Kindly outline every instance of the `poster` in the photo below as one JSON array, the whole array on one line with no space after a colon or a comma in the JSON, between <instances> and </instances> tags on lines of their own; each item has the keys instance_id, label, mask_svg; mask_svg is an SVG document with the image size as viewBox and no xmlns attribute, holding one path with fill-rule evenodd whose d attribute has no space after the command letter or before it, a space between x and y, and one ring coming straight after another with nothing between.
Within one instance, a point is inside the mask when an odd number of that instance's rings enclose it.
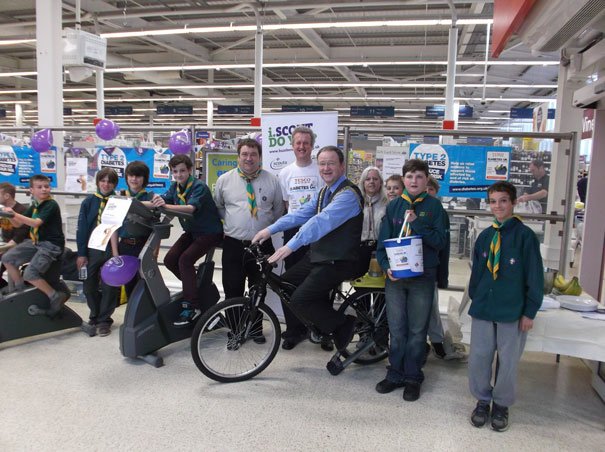
<instances>
[{"instance_id":1,"label":"poster","mask_svg":"<svg viewBox=\"0 0 605 452\"><path fill-rule=\"evenodd\" d=\"M88 158L80 158L66 157L66 172L65 191L73 193L86 193L88 190Z\"/></svg>"},{"instance_id":2,"label":"poster","mask_svg":"<svg viewBox=\"0 0 605 452\"><path fill-rule=\"evenodd\" d=\"M0 145L0 180L11 183L17 187L29 187L29 179L36 174L42 174L49 177L51 188L57 188L56 167L56 148L52 147L50 151L43 153L38 153L28 146L6 145Z\"/></svg>"},{"instance_id":3,"label":"poster","mask_svg":"<svg viewBox=\"0 0 605 452\"><path fill-rule=\"evenodd\" d=\"M424 160L429 164L429 173L438 180L441 186L440 196L454 196L470 198L482 198L490 185L499 180L508 180L510 168L511 147L455 145L417 144L411 144L410 149L410 158L416 158Z\"/></svg>"},{"instance_id":4,"label":"poster","mask_svg":"<svg viewBox=\"0 0 605 452\"><path fill-rule=\"evenodd\" d=\"M347 178L351 180L353 183L358 184L361 177L361 174L366 167L370 166L374 166L375 162L375 157L373 152L358 150L351 150L348 155L347 174Z\"/></svg>"},{"instance_id":5,"label":"poster","mask_svg":"<svg viewBox=\"0 0 605 452\"><path fill-rule=\"evenodd\" d=\"M281 169L295 160L291 145L292 131L298 126L305 126L311 128L316 136L313 152L314 157L318 150L327 145L337 145L338 131L338 112L310 112L288 113L272 113L262 114L262 125L263 168L277 175Z\"/></svg>"},{"instance_id":6,"label":"poster","mask_svg":"<svg viewBox=\"0 0 605 452\"><path fill-rule=\"evenodd\" d=\"M401 175L403 165L409 158L409 146L377 146L375 164L381 171L383 180L385 180L392 175Z\"/></svg>"},{"instance_id":7,"label":"poster","mask_svg":"<svg viewBox=\"0 0 605 452\"><path fill-rule=\"evenodd\" d=\"M237 167L237 153L211 152L206 152L206 183L213 193L215 188L216 182L219 176Z\"/></svg>"}]
</instances>

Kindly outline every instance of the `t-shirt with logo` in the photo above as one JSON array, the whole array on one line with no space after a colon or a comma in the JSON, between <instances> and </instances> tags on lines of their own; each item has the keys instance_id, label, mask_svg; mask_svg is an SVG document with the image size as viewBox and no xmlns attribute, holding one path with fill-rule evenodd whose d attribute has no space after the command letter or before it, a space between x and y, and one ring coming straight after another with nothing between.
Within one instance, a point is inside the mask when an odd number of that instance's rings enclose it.
<instances>
[{"instance_id":1,"label":"t-shirt with logo","mask_svg":"<svg viewBox=\"0 0 605 452\"><path fill-rule=\"evenodd\" d=\"M309 165L304 167L299 166L294 162L283 168L279 174L280 185L284 201L288 201L288 213L294 212L311 200L316 193L325 185L319 174L319 170L315 161Z\"/></svg>"}]
</instances>

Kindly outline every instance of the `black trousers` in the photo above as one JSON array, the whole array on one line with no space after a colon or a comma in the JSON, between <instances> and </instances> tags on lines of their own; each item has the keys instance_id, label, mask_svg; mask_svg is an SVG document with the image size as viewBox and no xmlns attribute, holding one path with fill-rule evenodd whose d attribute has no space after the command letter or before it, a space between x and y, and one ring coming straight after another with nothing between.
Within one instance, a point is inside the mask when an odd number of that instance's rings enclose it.
<instances>
[{"instance_id":1,"label":"black trousers","mask_svg":"<svg viewBox=\"0 0 605 452\"><path fill-rule=\"evenodd\" d=\"M290 308L297 315L317 327L319 331L325 334L330 334L345 322L344 314L336 312L333 307L330 298L330 291L336 288L345 280L351 277L353 271L353 263L348 261L336 261L332 263L311 263L308 252L297 264L282 275L283 279L297 286L291 298ZM289 334L298 331L304 331L304 324L297 318L288 320L286 315L287 329Z\"/></svg>"},{"instance_id":2,"label":"black trousers","mask_svg":"<svg viewBox=\"0 0 605 452\"><path fill-rule=\"evenodd\" d=\"M226 299L243 296L245 291L245 281L247 276L249 287L258 281L260 275L258 267L255 262L248 253L245 253L244 248L250 245L250 241L244 241L225 236L223 241L222 262L222 281ZM274 253L274 248L271 241L267 240L261 244L261 248L264 253L269 255Z\"/></svg>"},{"instance_id":3,"label":"black trousers","mask_svg":"<svg viewBox=\"0 0 605 452\"><path fill-rule=\"evenodd\" d=\"M110 324L114 321L111 318L119 299L120 288L109 286L100 280L100 272L103 265L111 256L110 252L88 249L87 279L83 283L83 290L90 312L90 322L101 324L106 323Z\"/></svg>"}]
</instances>

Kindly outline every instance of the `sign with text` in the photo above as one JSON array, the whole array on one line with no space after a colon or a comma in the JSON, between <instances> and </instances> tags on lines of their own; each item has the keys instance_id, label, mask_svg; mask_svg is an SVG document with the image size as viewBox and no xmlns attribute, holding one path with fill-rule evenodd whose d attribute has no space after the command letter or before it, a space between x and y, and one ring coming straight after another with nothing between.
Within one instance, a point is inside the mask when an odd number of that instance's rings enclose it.
<instances>
[{"instance_id":1,"label":"sign with text","mask_svg":"<svg viewBox=\"0 0 605 452\"><path fill-rule=\"evenodd\" d=\"M284 112L308 112L323 111L323 106L319 105L282 105L281 107L281 111Z\"/></svg>"},{"instance_id":2,"label":"sign with text","mask_svg":"<svg viewBox=\"0 0 605 452\"><path fill-rule=\"evenodd\" d=\"M327 145L336 145L338 136L338 113L334 111L326 112L282 113L271 113L263 114L262 123L263 168L276 174L284 167L295 160L291 142L293 132L296 127L303 126L310 128L315 135L315 142L313 153L314 157L318 150Z\"/></svg>"},{"instance_id":3,"label":"sign with text","mask_svg":"<svg viewBox=\"0 0 605 452\"><path fill-rule=\"evenodd\" d=\"M237 167L237 153L215 152L206 152L206 183L214 194L214 191L217 179L223 174Z\"/></svg>"},{"instance_id":4,"label":"sign with text","mask_svg":"<svg viewBox=\"0 0 605 452\"><path fill-rule=\"evenodd\" d=\"M133 112L133 107L131 106L106 106L105 109L105 116L120 115L131 115Z\"/></svg>"},{"instance_id":5,"label":"sign with text","mask_svg":"<svg viewBox=\"0 0 605 452\"><path fill-rule=\"evenodd\" d=\"M185 105L181 106L171 105L158 105L156 108L156 113L159 115L189 115L193 114L193 106L189 106Z\"/></svg>"},{"instance_id":6,"label":"sign with text","mask_svg":"<svg viewBox=\"0 0 605 452\"><path fill-rule=\"evenodd\" d=\"M43 174L51 179L50 187L57 188L56 167L56 148L52 146L51 150L43 153L38 153L28 146L0 145L0 181L4 182L8 182L18 187L29 187L29 179L36 174Z\"/></svg>"},{"instance_id":7,"label":"sign with text","mask_svg":"<svg viewBox=\"0 0 605 452\"><path fill-rule=\"evenodd\" d=\"M394 117L395 113L394 107L386 106L351 106L350 109L350 116L375 117L375 116L386 117Z\"/></svg>"},{"instance_id":8,"label":"sign with text","mask_svg":"<svg viewBox=\"0 0 605 452\"><path fill-rule=\"evenodd\" d=\"M489 186L497 181L508 180L512 147L485 146L449 145L421 144L411 144L410 149L410 158L415 158L427 161L429 168L429 173L438 180L441 186L440 195L447 196L478 198L484 197Z\"/></svg>"},{"instance_id":9,"label":"sign with text","mask_svg":"<svg viewBox=\"0 0 605 452\"><path fill-rule=\"evenodd\" d=\"M440 118L445 116L445 105L434 105L432 106L425 106L425 118ZM473 108L469 106L463 105L459 106L458 118L473 118Z\"/></svg>"},{"instance_id":10,"label":"sign with text","mask_svg":"<svg viewBox=\"0 0 605 452\"><path fill-rule=\"evenodd\" d=\"M222 114L243 115L254 115L254 106L250 105L219 105L217 108L217 114Z\"/></svg>"}]
</instances>

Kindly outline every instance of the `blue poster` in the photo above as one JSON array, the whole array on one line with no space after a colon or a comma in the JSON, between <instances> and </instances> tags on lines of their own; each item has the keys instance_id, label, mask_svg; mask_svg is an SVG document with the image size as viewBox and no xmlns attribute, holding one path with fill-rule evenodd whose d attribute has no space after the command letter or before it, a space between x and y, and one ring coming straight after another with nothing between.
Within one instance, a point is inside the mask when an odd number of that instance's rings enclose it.
<instances>
[{"instance_id":1,"label":"blue poster","mask_svg":"<svg viewBox=\"0 0 605 452\"><path fill-rule=\"evenodd\" d=\"M36 174L42 174L49 177L51 188L57 188L57 167L56 148L52 147L50 151L42 153L38 153L28 146L4 145L0 145L0 173L2 181L11 183L17 187L28 188L30 177Z\"/></svg>"},{"instance_id":2,"label":"blue poster","mask_svg":"<svg viewBox=\"0 0 605 452\"><path fill-rule=\"evenodd\" d=\"M439 195L472 198L481 198L485 196L488 187L497 181L508 180L510 165L510 159L512 148L508 147L428 144L410 144L410 158L415 158L427 161L430 174L437 179L441 187Z\"/></svg>"},{"instance_id":3,"label":"blue poster","mask_svg":"<svg viewBox=\"0 0 605 452\"><path fill-rule=\"evenodd\" d=\"M93 160L94 160L91 170L93 177L100 168L109 167L115 170L118 175L119 181L116 190L123 190L127 188L125 177L125 170L128 163L135 161L141 161L149 167L150 171L150 177L147 189L158 194L163 194L168 188L171 182L171 174L168 163L173 154L170 150L166 149L161 152L157 152L152 148L116 147L98 147Z\"/></svg>"}]
</instances>

